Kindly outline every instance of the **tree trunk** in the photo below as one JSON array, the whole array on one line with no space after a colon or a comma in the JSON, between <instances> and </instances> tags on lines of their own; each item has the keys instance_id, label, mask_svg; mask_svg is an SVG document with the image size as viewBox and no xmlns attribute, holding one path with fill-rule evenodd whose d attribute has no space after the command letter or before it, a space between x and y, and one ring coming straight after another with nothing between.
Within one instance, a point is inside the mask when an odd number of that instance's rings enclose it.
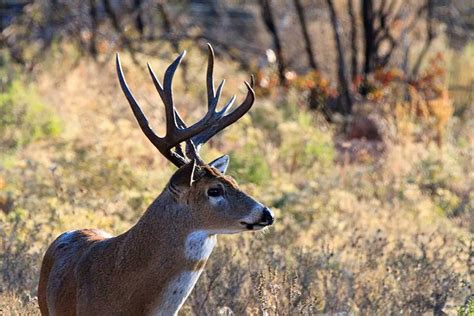
<instances>
[{"instance_id":1,"label":"tree trunk","mask_svg":"<svg viewBox=\"0 0 474 316\"><path fill-rule=\"evenodd\" d=\"M375 51L375 42L374 21L374 17L373 0L362 0L362 15L364 30L364 64L363 73L366 80L368 74L372 72L373 68L373 62Z\"/></svg>"},{"instance_id":2,"label":"tree trunk","mask_svg":"<svg viewBox=\"0 0 474 316\"><path fill-rule=\"evenodd\" d=\"M353 82L358 75L358 50L359 52L358 45L358 27L356 17L356 15L354 11L353 0L348 0L348 12L350 19L351 29L350 33L351 47L351 78Z\"/></svg>"},{"instance_id":3,"label":"tree trunk","mask_svg":"<svg viewBox=\"0 0 474 316\"><path fill-rule=\"evenodd\" d=\"M331 23L332 23L337 50L338 72L338 77L339 89L341 97L341 104L342 106L341 113L345 115L350 114L352 110L352 98L350 94L346 71L345 63L344 58L344 54L341 39L341 30L335 9L334 5L333 0L326 0L330 11Z\"/></svg>"},{"instance_id":4,"label":"tree trunk","mask_svg":"<svg viewBox=\"0 0 474 316\"><path fill-rule=\"evenodd\" d=\"M142 16L142 0L134 0L133 2L134 10L136 15L135 22L135 26L137 29L139 33L141 38L143 38L144 34L144 29L145 27L144 22Z\"/></svg>"},{"instance_id":5,"label":"tree trunk","mask_svg":"<svg viewBox=\"0 0 474 316\"><path fill-rule=\"evenodd\" d=\"M96 59L98 54L97 47L97 36L98 22L98 18L96 4L96 0L89 0L89 13L91 21L91 37L89 45L90 52L93 58Z\"/></svg>"},{"instance_id":6,"label":"tree trunk","mask_svg":"<svg viewBox=\"0 0 474 316\"><path fill-rule=\"evenodd\" d=\"M415 63L415 65L413 69L412 74L415 78L417 76L421 67L421 65L427 54L434 38L435 36L433 29L432 23L433 17L433 11L434 1L432 0L426 0L427 15L426 20L426 40L423 48Z\"/></svg>"},{"instance_id":7,"label":"tree trunk","mask_svg":"<svg viewBox=\"0 0 474 316\"><path fill-rule=\"evenodd\" d=\"M157 4L158 10L160 14L162 19L163 27L165 33L169 38L171 44L176 53L180 53L179 45L179 41L176 37L173 30L172 22L172 18L171 18L164 1L159 1ZM188 72L188 64L185 59L181 61L182 77L184 84L186 90L189 87Z\"/></svg>"},{"instance_id":8,"label":"tree trunk","mask_svg":"<svg viewBox=\"0 0 474 316\"><path fill-rule=\"evenodd\" d=\"M316 61L315 56L313 49L311 38L308 31L306 19L304 14L304 10L300 0L294 0L294 5L295 5L301 28L305 44L305 47L309 63L310 68L314 70L318 70L318 66Z\"/></svg>"},{"instance_id":9,"label":"tree trunk","mask_svg":"<svg viewBox=\"0 0 474 316\"><path fill-rule=\"evenodd\" d=\"M132 56L132 61L133 59L134 63L138 63L135 57L133 48L130 41L126 35L124 33L121 28L120 23L116 14L114 11L111 3L110 0L103 0L103 5L106 13L111 21L112 25L114 29L118 34L122 42L130 52Z\"/></svg>"},{"instance_id":10,"label":"tree trunk","mask_svg":"<svg viewBox=\"0 0 474 316\"><path fill-rule=\"evenodd\" d=\"M274 46L277 60L278 68L278 73L281 85L286 85L286 79L285 75L287 66L286 67L286 62L283 55L281 40L278 34L278 31L275 25L272 11L271 0L258 0L261 8L261 15L267 29L272 36Z\"/></svg>"},{"instance_id":11,"label":"tree trunk","mask_svg":"<svg viewBox=\"0 0 474 316\"><path fill-rule=\"evenodd\" d=\"M159 1L157 5L158 10L162 19L162 21L163 29L165 33L170 40L171 44L177 53L179 50L179 46L177 42L173 33L173 30L170 16L168 11L163 2Z\"/></svg>"}]
</instances>

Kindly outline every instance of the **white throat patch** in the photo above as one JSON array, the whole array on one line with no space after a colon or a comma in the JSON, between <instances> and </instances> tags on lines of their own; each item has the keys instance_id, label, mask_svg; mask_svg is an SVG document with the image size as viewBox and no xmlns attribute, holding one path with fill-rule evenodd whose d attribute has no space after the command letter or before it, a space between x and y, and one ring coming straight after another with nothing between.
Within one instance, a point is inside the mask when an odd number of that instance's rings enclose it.
<instances>
[{"instance_id":1,"label":"white throat patch","mask_svg":"<svg viewBox=\"0 0 474 316\"><path fill-rule=\"evenodd\" d=\"M216 243L216 235L211 235L206 231L201 230L190 233L186 239L185 244L185 255L187 259L192 260L206 260L210 255Z\"/></svg>"}]
</instances>

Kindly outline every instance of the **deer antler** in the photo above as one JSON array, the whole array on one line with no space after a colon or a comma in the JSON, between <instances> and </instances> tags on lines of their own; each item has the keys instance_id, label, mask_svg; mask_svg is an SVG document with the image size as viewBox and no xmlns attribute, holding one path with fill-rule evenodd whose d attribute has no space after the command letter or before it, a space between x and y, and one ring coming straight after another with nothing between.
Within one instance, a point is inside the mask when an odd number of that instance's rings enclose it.
<instances>
[{"instance_id":1,"label":"deer antler","mask_svg":"<svg viewBox=\"0 0 474 316\"><path fill-rule=\"evenodd\" d=\"M187 127L173 104L172 87L172 80L175 72L181 61L185 55L185 51L177 57L173 63L167 68L162 85L151 68L150 64L147 65L154 84L165 106L166 122L166 135L160 138L151 128L146 117L140 107L130 90L125 80L120 61L119 55L117 53L117 71L121 87L143 132L155 147L170 161L179 167L186 163L190 159L195 159L200 165L204 163L200 157L199 152L201 146L217 133L236 121L246 113L252 107L255 97L251 84L253 87L253 77L250 84L245 82L248 91L245 99L242 104L229 114L228 113L235 99L234 95L220 111L216 111L217 104L225 81L221 81L215 93L213 79L214 53L210 44L208 44L209 52L207 74L208 108L207 114L196 123L189 127ZM181 142L186 142L186 154L184 154L180 146Z\"/></svg>"},{"instance_id":2,"label":"deer antler","mask_svg":"<svg viewBox=\"0 0 474 316\"><path fill-rule=\"evenodd\" d=\"M208 58L208 64L206 76L206 81L208 97L208 111L213 112L213 125L209 128L204 130L191 138L191 144L187 143L187 147L186 152L189 157L200 161L199 151L203 144L219 132L239 119L246 113L249 111L253 104L255 97L252 87L254 83L253 81L253 77L251 77L251 83L244 82L248 90L246 98L235 110L228 114L235 100L235 95L231 97L220 111L216 112L215 110L217 106L225 80L222 80L218 86L217 90L215 93L213 76L214 60L214 52L212 46L208 44L209 53ZM186 127L178 112L176 110L176 117L178 122L181 126Z\"/></svg>"}]
</instances>

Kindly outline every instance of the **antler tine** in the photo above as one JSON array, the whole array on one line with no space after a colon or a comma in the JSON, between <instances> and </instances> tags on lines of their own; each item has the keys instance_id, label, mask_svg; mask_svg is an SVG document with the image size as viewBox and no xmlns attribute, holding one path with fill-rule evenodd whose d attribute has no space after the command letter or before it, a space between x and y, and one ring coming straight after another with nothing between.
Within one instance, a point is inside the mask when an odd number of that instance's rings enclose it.
<instances>
[{"instance_id":1,"label":"antler tine","mask_svg":"<svg viewBox=\"0 0 474 316\"><path fill-rule=\"evenodd\" d=\"M165 73L163 86L157 78L149 63L147 64L150 75L155 86L160 96L165 107L166 121L166 130L167 134L173 135L173 132L176 128L176 121L174 115L174 107L173 100L172 83L174 75L179 65L186 54L186 51L183 51L173 62L167 69Z\"/></svg>"},{"instance_id":2,"label":"antler tine","mask_svg":"<svg viewBox=\"0 0 474 316\"><path fill-rule=\"evenodd\" d=\"M222 90L226 80L222 80L219 85L215 93L214 86L213 74L214 64L214 56L215 58L214 52L212 47L208 42L207 46L209 51L208 58L208 65L206 77L207 78L206 82L208 95L208 107L209 111L215 111L216 108L221 95Z\"/></svg>"},{"instance_id":3,"label":"antler tine","mask_svg":"<svg viewBox=\"0 0 474 316\"><path fill-rule=\"evenodd\" d=\"M214 110L207 111L206 115L197 122L188 128L181 119L181 124L177 124L179 115L173 103L172 81L176 70L185 55L186 51L179 55L171 65L167 69L164 76L163 85L160 82L152 69L150 64L148 64L148 69L152 78L152 80L165 106L166 116L166 128L167 126L166 138L170 144L172 143L176 144L187 140L206 129L210 127L213 123L212 119Z\"/></svg>"},{"instance_id":4,"label":"antler tine","mask_svg":"<svg viewBox=\"0 0 474 316\"><path fill-rule=\"evenodd\" d=\"M228 113L235 100L235 95L231 97L224 107L219 112L215 112L222 90L225 80L221 81L215 94L213 78L214 60L214 52L212 47L208 42L208 50L209 50L206 82L208 97L208 114L212 112L212 125L207 129L197 134L191 138L192 146L187 146L186 151L187 155L199 161L201 160L199 156L199 151L202 145L208 141L212 137L216 134L242 117L246 113L249 111L254 102L255 96L254 92L252 88L254 84L254 79L252 75L251 78L250 83L244 82L248 90L247 96L240 106L229 114ZM180 125L186 126L176 110L175 109L175 114Z\"/></svg>"},{"instance_id":5,"label":"antler tine","mask_svg":"<svg viewBox=\"0 0 474 316\"><path fill-rule=\"evenodd\" d=\"M205 143L213 136L226 127L230 125L242 117L245 113L249 111L254 102L255 96L252 88L254 83L254 79L251 75L251 84L245 83L248 89L248 92L246 98L242 104L230 114L227 114L235 101L235 95L231 97L224 107L218 112L214 112L219 100L225 80L221 81L219 85L216 93L214 93L213 71L214 65L214 52L212 46L208 43L209 54L208 58L207 79L208 101L208 110L213 112L213 125L208 129L194 136L192 139L193 144L198 151L194 154L192 149L187 151L194 155L195 159L199 157L198 153L201 146Z\"/></svg>"},{"instance_id":6,"label":"antler tine","mask_svg":"<svg viewBox=\"0 0 474 316\"><path fill-rule=\"evenodd\" d=\"M228 101L224 107L219 112L220 117L221 117L227 114L232 106L236 98L236 97L234 94Z\"/></svg>"},{"instance_id":7,"label":"antler tine","mask_svg":"<svg viewBox=\"0 0 474 316\"><path fill-rule=\"evenodd\" d=\"M206 84L208 100L208 110L210 110L213 106L211 105L216 104L217 106L217 102L215 102L214 83L213 77L214 59L214 52L212 47L208 42L207 46L209 51L208 56L208 65L206 75Z\"/></svg>"},{"instance_id":8,"label":"antler tine","mask_svg":"<svg viewBox=\"0 0 474 316\"><path fill-rule=\"evenodd\" d=\"M165 157L176 165L181 166L185 162L182 158L170 151L168 147L159 136L157 136L150 126L148 120L142 110L132 93L127 84L124 76L119 55L117 52L116 59L116 67L119 79L120 85L131 107L133 113L136 118L139 125L141 129L150 141Z\"/></svg>"},{"instance_id":9,"label":"antler tine","mask_svg":"<svg viewBox=\"0 0 474 316\"><path fill-rule=\"evenodd\" d=\"M247 95L244 101L233 111L229 114L227 114L235 99L235 95L231 98L223 109L215 114L216 124L214 124L208 129L198 134L191 139L198 150L205 143L212 137L225 128L240 119L243 115L249 111L253 104L255 99L255 94L253 90L249 84L245 80L245 84L248 90Z\"/></svg>"}]
</instances>

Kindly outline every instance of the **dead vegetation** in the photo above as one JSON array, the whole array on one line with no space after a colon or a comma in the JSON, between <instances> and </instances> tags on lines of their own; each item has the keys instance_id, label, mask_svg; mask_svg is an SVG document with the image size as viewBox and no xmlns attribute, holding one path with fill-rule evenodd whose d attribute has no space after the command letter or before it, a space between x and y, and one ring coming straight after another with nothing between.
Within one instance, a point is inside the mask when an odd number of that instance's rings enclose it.
<instances>
[{"instance_id":1,"label":"dead vegetation","mask_svg":"<svg viewBox=\"0 0 474 316\"><path fill-rule=\"evenodd\" d=\"M327 124L323 118L302 108L298 88L290 89L286 99L261 97L250 115L213 142L204 155L212 158L221 152L231 152L230 170L247 191L260 197L275 210L277 218L275 227L261 234L222 237L202 277L183 310L184 314L328 314L343 313L366 314L454 314L472 292L473 271L472 224L472 135L468 132L473 117L452 118L452 111L435 114L432 104L411 101L394 112L388 112L391 85L383 89L386 98L374 102L386 107L377 112L384 121L380 140L385 148L378 157L370 152L350 160L334 143L343 128ZM44 122L58 121L58 128L12 147L10 134L3 134L0 174L0 193L2 209L0 213L0 272L0 310L9 314L37 314L35 294L41 257L48 243L63 230L87 227L98 227L118 234L130 227L165 184L173 169L148 144L137 128L117 85L112 63L102 66L85 60L70 71L53 75L47 67L38 72L31 85L38 97L50 110L40 112ZM195 110L204 95L196 86L186 87L178 80L177 91L186 101L179 105L187 119L199 117ZM161 111L152 111L158 102L151 85L133 87L160 132L162 123ZM228 77L230 86L244 78L230 65L223 67L219 60L220 77ZM204 57L194 54L188 65L190 73L200 73ZM143 72L124 59L129 72L139 82ZM442 128L445 137L436 138L427 133L432 129ZM151 60L156 70L167 61ZM14 103L19 99L13 90L8 90ZM61 61L66 69L69 59L56 59ZM424 103L427 112L418 111ZM359 142L369 142L363 135ZM346 141L353 145L355 137Z\"/></svg>"}]
</instances>

